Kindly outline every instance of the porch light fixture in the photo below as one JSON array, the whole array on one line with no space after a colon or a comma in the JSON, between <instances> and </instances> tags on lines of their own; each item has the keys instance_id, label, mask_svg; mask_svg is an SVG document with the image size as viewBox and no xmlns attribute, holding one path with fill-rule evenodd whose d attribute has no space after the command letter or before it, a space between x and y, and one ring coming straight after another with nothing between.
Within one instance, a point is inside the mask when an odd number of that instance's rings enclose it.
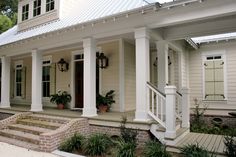
<instances>
[{"instance_id":1,"label":"porch light fixture","mask_svg":"<svg viewBox=\"0 0 236 157\"><path fill-rule=\"evenodd\" d=\"M69 68L69 63L68 63L62 58L61 57L60 61L57 62L58 69L62 72L64 72L68 70Z\"/></svg>"},{"instance_id":2,"label":"porch light fixture","mask_svg":"<svg viewBox=\"0 0 236 157\"><path fill-rule=\"evenodd\" d=\"M105 53L100 53L100 55L99 53L97 57L98 61L98 64L101 69L103 69L107 67L109 62L108 58L103 54Z\"/></svg>"},{"instance_id":3,"label":"porch light fixture","mask_svg":"<svg viewBox=\"0 0 236 157\"><path fill-rule=\"evenodd\" d=\"M158 58L157 56L153 64L154 67L157 67L158 63ZM171 65L172 63L169 56L168 57L168 65Z\"/></svg>"}]
</instances>

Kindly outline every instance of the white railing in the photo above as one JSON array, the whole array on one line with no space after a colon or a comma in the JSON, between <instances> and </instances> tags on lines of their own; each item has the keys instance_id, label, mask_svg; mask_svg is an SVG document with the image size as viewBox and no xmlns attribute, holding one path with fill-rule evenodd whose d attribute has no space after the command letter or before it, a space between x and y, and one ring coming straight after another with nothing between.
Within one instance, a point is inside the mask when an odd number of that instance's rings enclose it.
<instances>
[{"instance_id":1,"label":"white railing","mask_svg":"<svg viewBox=\"0 0 236 157\"><path fill-rule=\"evenodd\" d=\"M165 128L166 128L165 119L165 112L166 108L165 104L166 102L166 98L165 94L159 91L155 86L148 82L147 83L147 102L149 111L148 112L149 116L150 116L155 120L162 126Z\"/></svg>"},{"instance_id":2,"label":"white railing","mask_svg":"<svg viewBox=\"0 0 236 157\"><path fill-rule=\"evenodd\" d=\"M178 118L181 122L182 120L182 94L177 91L176 92L176 118Z\"/></svg>"}]
</instances>

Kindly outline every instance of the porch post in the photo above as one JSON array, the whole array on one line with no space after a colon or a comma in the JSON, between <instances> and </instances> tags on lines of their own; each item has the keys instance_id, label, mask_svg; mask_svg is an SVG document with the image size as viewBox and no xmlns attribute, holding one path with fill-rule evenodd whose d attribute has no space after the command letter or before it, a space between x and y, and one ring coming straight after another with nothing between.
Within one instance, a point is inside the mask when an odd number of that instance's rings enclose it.
<instances>
[{"instance_id":1,"label":"porch post","mask_svg":"<svg viewBox=\"0 0 236 157\"><path fill-rule=\"evenodd\" d=\"M10 57L3 56L1 59L2 63L2 69L1 80L2 78L1 83L1 101L0 108L10 108L10 61L11 63Z\"/></svg>"},{"instance_id":2,"label":"porch post","mask_svg":"<svg viewBox=\"0 0 236 157\"><path fill-rule=\"evenodd\" d=\"M182 127L184 127L189 128L190 126L190 97L189 99L190 95L190 91L189 88L185 87L183 87L182 90Z\"/></svg>"},{"instance_id":3,"label":"porch post","mask_svg":"<svg viewBox=\"0 0 236 157\"><path fill-rule=\"evenodd\" d=\"M43 110L42 99L42 55L38 50L34 49L33 51L32 49L32 98L31 111L38 112Z\"/></svg>"},{"instance_id":4,"label":"porch post","mask_svg":"<svg viewBox=\"0 0 236 157\"><path fill-rule=\"evenodd\" d=\"M83 112L82 116L88 117L92 117L97 115L96 102L96 47L95 40L92 38L87 38L83 40L84 56L84 103Z\"/></svg>"},{"instance_id":5,"label":"porch post","mask_svg":"<svg viewBox=\"0 0 236 157\"><path fill-rule=\"evenodd\" d=\"M176 111L175 113L176 109L176 87L174 86L167 86L165 87L166 101L166 129L165 136L166 138L170 138L172 139L176 137Z\"/></svg>"},{"instance_id":6,"label":"porch post","mask_svg":"<svg viewBox=\"0 0 236 157\"><path fill-rule=\"evenodd\" d=\"M156 44L157 51L158 63L158 69L157 67L158 75L158 89L162 91L164 93L165 89L164 91L165 86L168 84L168 43L167 45L166 41L157 41Z\"/></svg>"},{"instance_id":7,"label":"porch post","mask_svg":"<svg viewBox=\"0 0 236 157\"><path fill-rule=\"evenodd\" d=\"M135 34L136 44L135 42L136 48L136 105L135 120L138 121L145 121L149 120L148 113L148 104L147 99L148 95L146 87L147 81L151 80L150 79L149 72L150 74L150 68L149 64L150 60L149 35L149 31L146 29L148 28L142 27L144 28L139 28L135 30Z\"/></svg>"}]
</instances>

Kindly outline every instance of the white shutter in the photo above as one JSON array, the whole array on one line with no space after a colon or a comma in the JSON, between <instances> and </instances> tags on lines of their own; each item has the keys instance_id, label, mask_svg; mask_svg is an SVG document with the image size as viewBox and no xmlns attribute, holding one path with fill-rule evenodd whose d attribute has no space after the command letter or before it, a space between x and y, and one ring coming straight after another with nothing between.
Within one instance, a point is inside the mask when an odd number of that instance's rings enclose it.
<instances>
[{"instance_id":1,"label":"white shutter","mask_svg":"<svg viewBox=\"0 0 236 157\"><path fill-rule=\"evenodd\" d=\"M213 100L214 98L214 71L213 67L214 67L213 61L206 61L204 62L205 78L205 99L208 100Z\"/></svg>"},{"instance_id":2,"label":"white shutter","mask_svg":"<svg viewBox=\"0 0 236 157\"><path fill-rule=\"evenodd\" d=\"M51 64L50 71L50 95L57 93L56 92L56 63L52 63L54 64Z\"/></svg>"}]
</instances>

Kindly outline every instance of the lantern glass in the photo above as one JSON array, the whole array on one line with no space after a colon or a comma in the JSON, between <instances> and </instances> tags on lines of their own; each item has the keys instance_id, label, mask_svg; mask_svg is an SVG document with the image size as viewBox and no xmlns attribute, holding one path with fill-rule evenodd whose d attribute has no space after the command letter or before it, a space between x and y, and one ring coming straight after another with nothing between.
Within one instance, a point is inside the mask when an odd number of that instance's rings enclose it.
<instances>
[{"instance_id":1,"label":"lantern glass","mask_svg":"<svg viewBox=\"0 0 236 157\"><path fill-rule=\"evenodd\" d=\"M59 70L63 72L68 70L68 64L62 57L58 63L57 62L58 68Z\"/></svg>"}]
</instances>

